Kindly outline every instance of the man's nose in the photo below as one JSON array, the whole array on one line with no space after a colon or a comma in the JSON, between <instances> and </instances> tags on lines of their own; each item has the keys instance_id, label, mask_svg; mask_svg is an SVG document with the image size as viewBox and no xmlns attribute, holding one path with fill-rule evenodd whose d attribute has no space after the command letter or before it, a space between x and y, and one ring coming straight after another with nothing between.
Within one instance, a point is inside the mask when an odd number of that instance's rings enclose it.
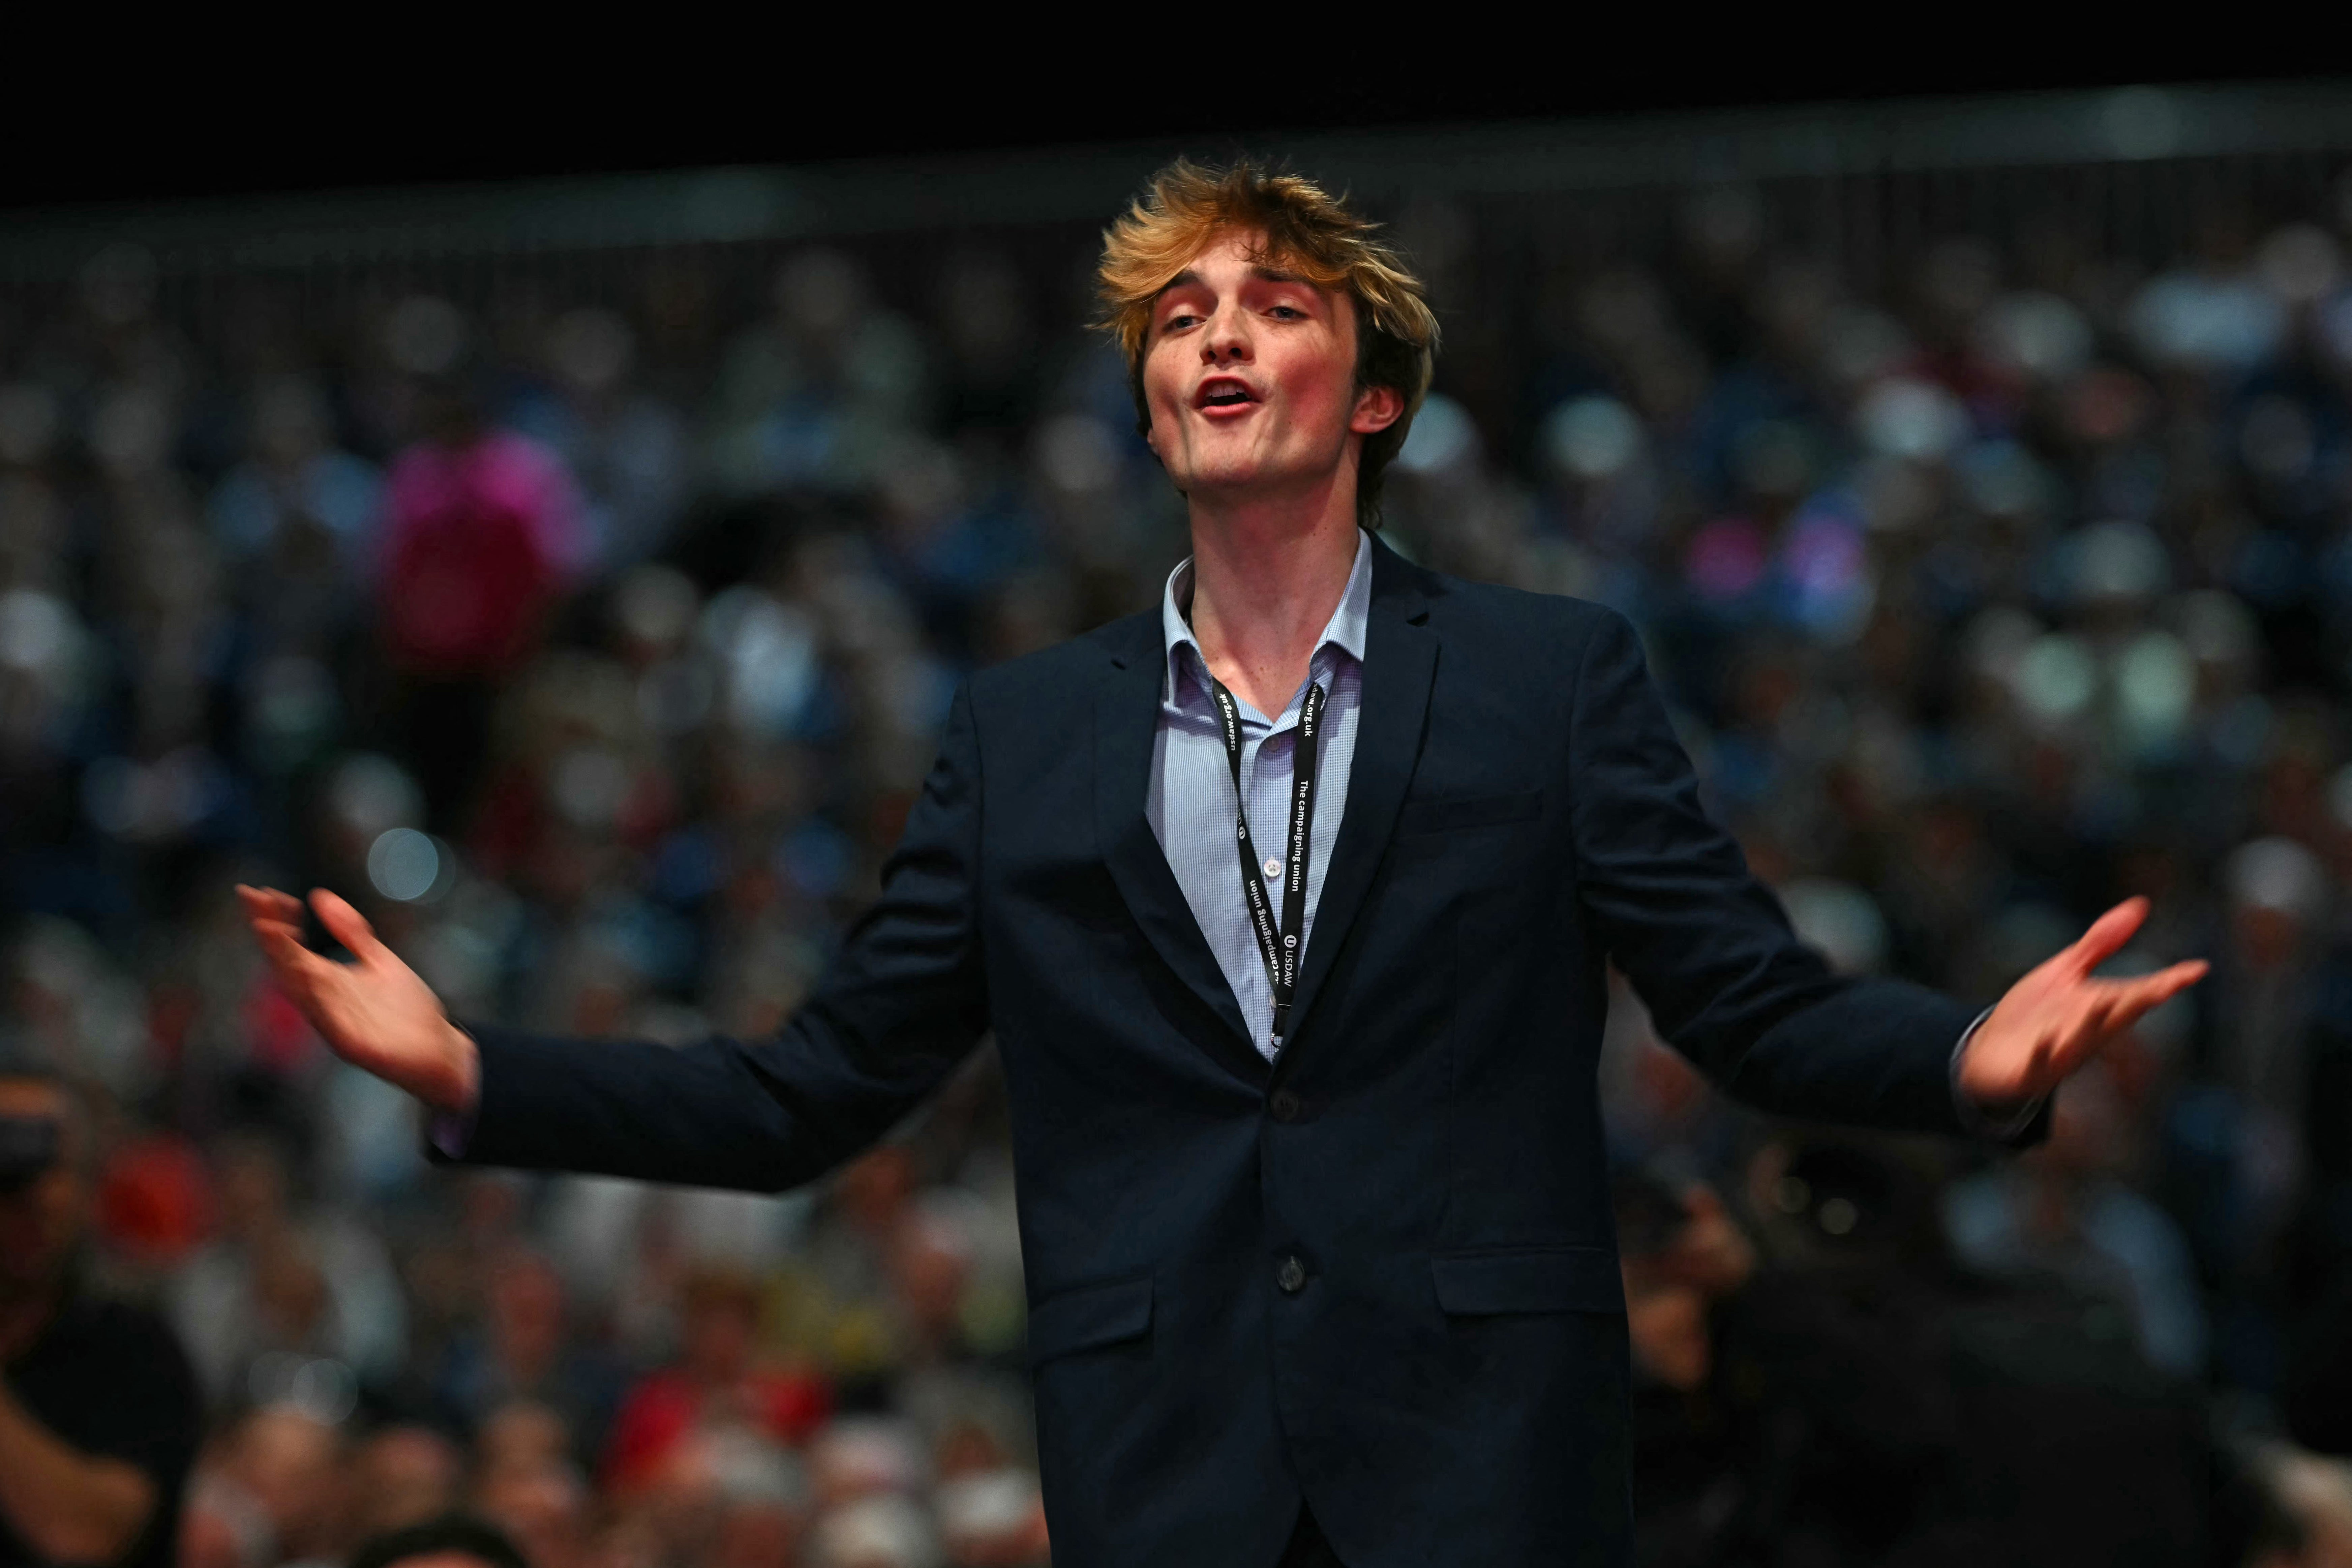
<instances>
[{"instance_id":1,"label":"man's nose","mask_svg":"<svg viewBox=\"0 0 2352 1568\"><path fill-rule=\"evenodd\" d=\"M1252 356L1252 347L1245 316L1238 310L1223 310L1213 316L1202 336L1202 363L1212 365L1248 361Z\"/></svg>"}]
</instances>

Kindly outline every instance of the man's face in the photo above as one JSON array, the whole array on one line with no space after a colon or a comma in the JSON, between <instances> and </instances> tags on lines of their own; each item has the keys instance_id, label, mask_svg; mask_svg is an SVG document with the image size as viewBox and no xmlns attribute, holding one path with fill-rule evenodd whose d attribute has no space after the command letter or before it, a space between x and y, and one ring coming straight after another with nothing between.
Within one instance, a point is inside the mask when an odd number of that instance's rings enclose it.
<instances>
[{"instance_id":1,"label":"man's face","mask_svg":"<svg viewBox=\"0 0 2352 1568\"><path fill-rule=\"evenodd\" d=\"M1363 436L1383 429L1402 414L1402 401L1393 388L1356 388L1358 327L1353 302L1346 294L1314 286L1271 258L1251 259L1262 236L1233 231L1215 237L1155 300L1143 364L1143 388L1150 420L1150 443L1179 489L1198 504L1328 483Z\"/></svg>"},{"instance_id":2,"label":"man's face","mask_svg":"<svg viewBox=\"0 0 2352 1568\"><path fill-rule=\"evenodd\" d=\"M26 1185L0 1194L0 1297L43 1289L52 1284L68 1259L80 1233L86 1208L86 1186L79 1169L81 1152L74 1143L79 1130L68 1114L64 1093L57 1085L41 1079L0 1079L0 1116L56 1120L63 1124L64 1142L56 1160Z\"/></svg>"}]
</instances>

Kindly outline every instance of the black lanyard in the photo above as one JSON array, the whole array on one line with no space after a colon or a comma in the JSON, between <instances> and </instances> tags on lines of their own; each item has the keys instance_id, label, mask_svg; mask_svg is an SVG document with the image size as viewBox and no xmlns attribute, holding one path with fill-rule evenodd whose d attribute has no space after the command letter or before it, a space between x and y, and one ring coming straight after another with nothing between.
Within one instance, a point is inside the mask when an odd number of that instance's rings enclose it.
<instances>
[{"instance_id":1,"label":"black lanyard","mask_svg":"<svg viewBox=\"0 0 2352 1568\"><path fill-rule=\"evenodd\" d=\"M1326 693L1320 683L1311 685L1300 710L1294 756L1294 775L1281 923L1278 931L1248 825L1242 780L1242 745L1239 704L1223 683L1211 675L1209 682L1222 719L1224 742L1236 790L1236 830L1245 902L1273 995L1273 1042L1278 1049L1285 1036L1300 962L1321 712Z\"/></svg>"}]
</instances>

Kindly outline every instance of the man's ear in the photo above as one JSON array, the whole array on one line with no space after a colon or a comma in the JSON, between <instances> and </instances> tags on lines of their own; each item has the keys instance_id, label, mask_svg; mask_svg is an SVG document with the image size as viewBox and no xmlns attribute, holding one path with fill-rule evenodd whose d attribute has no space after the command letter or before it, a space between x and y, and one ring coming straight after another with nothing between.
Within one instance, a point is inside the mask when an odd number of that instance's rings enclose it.
<instances>
[{"instance_id":1,"label":"man's ear","mask_svg":"<svg viewBox=\"0 0 2352 1568\"><path fill-rule=\"evenodd\" d=\"M1368 436L1381 432L1394 424L1404 413L1404 399L1398 388L1375 384L1363 388L1358 395L1349 426L1351 433Z\"/></svg>"}]
</instances>

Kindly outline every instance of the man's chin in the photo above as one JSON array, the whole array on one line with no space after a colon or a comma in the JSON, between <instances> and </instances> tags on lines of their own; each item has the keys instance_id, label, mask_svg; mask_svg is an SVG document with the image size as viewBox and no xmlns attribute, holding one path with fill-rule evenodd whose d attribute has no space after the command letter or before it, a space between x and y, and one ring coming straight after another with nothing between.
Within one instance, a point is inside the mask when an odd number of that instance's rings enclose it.
<instances>
[{"instance_id":1,"label":"man's chin","mask_svg":"<svg viewBox=\"0 0 2352 1568\"><path fill-rule=\"evenodd\" d=\"M1290 466L1271 462L1253 454L1216 458L1197 463L1182 475L1171 475L1180 489L1195 504L1235 501L1298 485L1305 477Z\"/></svg>"}]
</instances>

